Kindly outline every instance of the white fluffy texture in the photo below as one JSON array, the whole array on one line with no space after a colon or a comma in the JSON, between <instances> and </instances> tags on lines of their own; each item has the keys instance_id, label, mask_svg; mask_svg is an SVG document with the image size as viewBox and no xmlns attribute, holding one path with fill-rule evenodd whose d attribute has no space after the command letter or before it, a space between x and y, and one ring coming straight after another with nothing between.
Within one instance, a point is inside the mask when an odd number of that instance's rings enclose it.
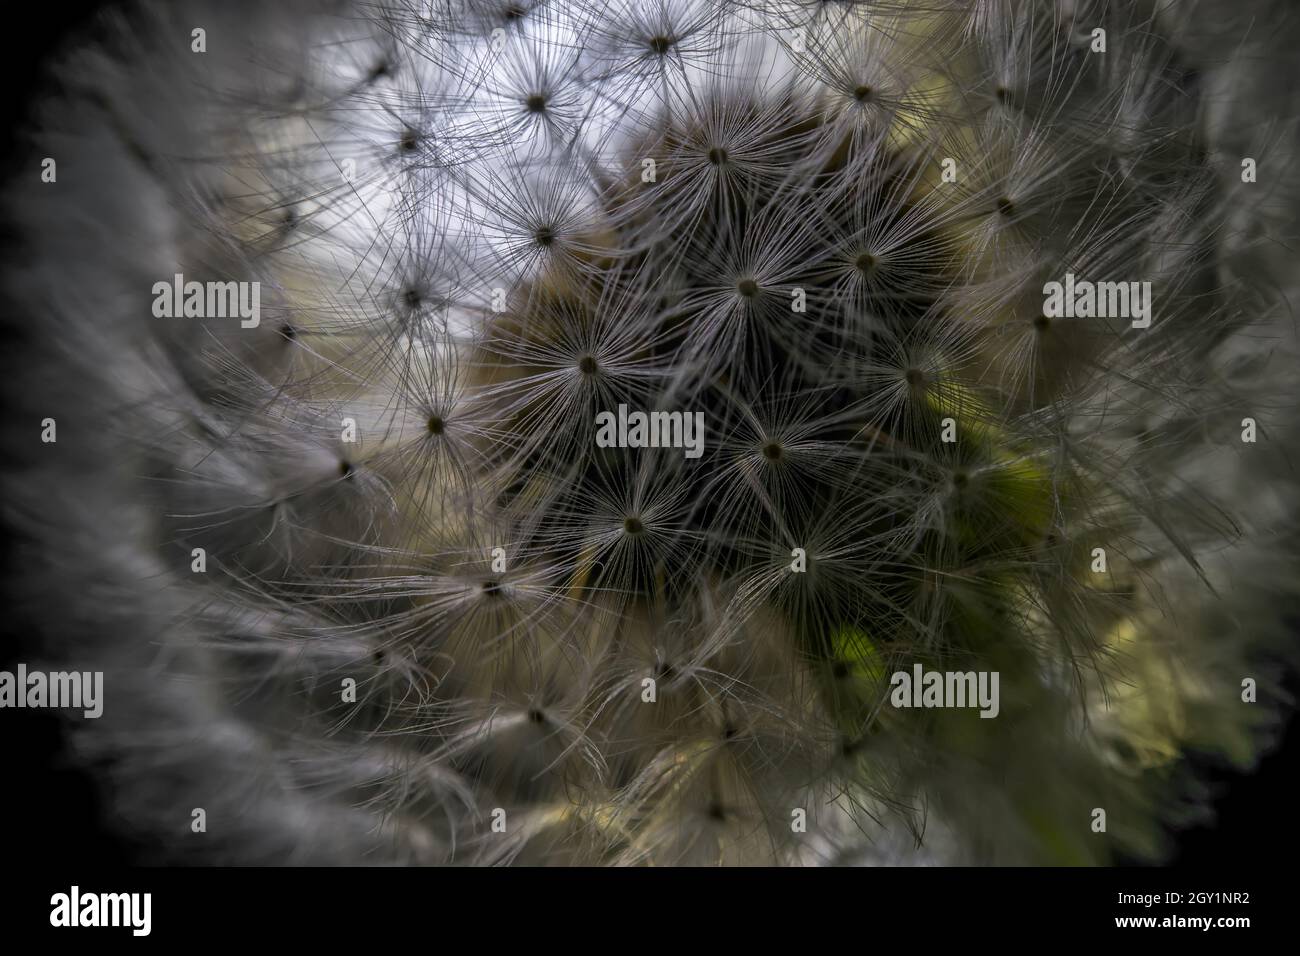
<instances>
[{"instance_id":1,"label":"white fluffy texture","mask_svg":"<svg viewBox=\"0 0 1300 956\"><path fill-rule=\"evenodd\" d=\"M1283 4L944 3L448 2L360 4L148 4L60 62L67 90L34 108L33 160L57 158L58 184L11 183L8 207L28 245L6 286L29 336L11 374L9 513L29 539L24 589L52 661L107 671L105 717L73 728L81 752L106 766L122 825L160 841L163 859L263 863L1087 863L1164 853L1164 827L1203 815L1207 801L1179 759L1197 749L1249 766L1268 741L1295 652L1296 531L1295 187L1283 185L1297 144L1283 30L1260 29ZM618 404L708 410L708 446L699 469L648 451L605 468L591 444L591 414ZM1036 327L1040 283L1070 270L1155 282L1155 323ZM1000 718L891 710L883 677L912 663L1003 672ZM174 275L262 282L262 325L152 317L150 287ZM939 412L962 421L961 449L937 442ZM790 578L792 546L807 547L813 573ZM1086 53L1091 24L1109 27L1107 54ZM1111 555L1102 584L1087 568L1099 542ZM58 444L33 446L45 416L58 420ZM938 160L956 155L963 179L941 185ZM808 285L808 313L788 312L789 288ZM1244 155L1259 159L1259 183L1238 182ZM643 157L659 156L659 181L641 183ZM356 419L360 443L339 443L342 418ZM207 549L208 574L190 573L192 547ZM1090 830L1092 807L1108 809L1108 833ZM1259 421L1258 443L1239 441L1245 416ZM1242 678L1258 681L1259 704L1241 702ZM193 27L207 30L207 54L189 51ZM192 808L207 810L207 833L190 832ZM496 546L510 554L505 575L490 568Z\"/></svg>"}]
</instances>

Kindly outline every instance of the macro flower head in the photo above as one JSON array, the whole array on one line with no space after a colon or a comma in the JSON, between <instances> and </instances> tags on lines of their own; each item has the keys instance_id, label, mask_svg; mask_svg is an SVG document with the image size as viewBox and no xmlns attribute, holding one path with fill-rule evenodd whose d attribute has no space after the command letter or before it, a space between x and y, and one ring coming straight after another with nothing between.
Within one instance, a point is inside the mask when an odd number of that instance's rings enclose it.
<instances>
[{"instance_id":1,"label":"macro flower head","mask_svg":"<svg viewBox=\"0 0 1300 956\"><path fill-rule=\"evenodd\" d=\"M7 511L29 557L15 586L48 661L106 674L104 717L69 727L79 757L98 769L124 828L158 836L167 862L495 864L1093 864L1165 858L1173 829L1211 812L1188 754L1209 752L1247 768L1272 742L1297 660L1296 416L1295 79L1245 10L1281 16L1282 0L1169 4L1147 0L929 0L923 3L762 0L391 0L273 4L136 3L61 54L65 84L32 106L23 170L4 193L24 254L5 274L6 299L25 332L9 373Z\"/></svg>"}]
</instances>

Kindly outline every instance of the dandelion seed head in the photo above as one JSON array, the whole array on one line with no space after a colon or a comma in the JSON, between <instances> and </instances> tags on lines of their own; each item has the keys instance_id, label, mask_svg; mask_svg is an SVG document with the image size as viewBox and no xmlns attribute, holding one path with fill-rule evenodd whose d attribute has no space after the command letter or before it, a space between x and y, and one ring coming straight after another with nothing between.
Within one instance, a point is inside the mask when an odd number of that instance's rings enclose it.
<instances>
[{"instance_id":1,"label":"dandelion seed head","mask_svg":"<svg viewBox=\"0 0 1300 956\"><path fill-rule=\"evenodd\" d=\"M1239 154L1289 163L1295 135L1268 40L1229 17L1241 47L1213 48L1165 8L1021 1L929 4L676 0L436 0L260 10L241 25L203 0L183 4L250 42L194 55L142 10L142 30L106 25L153 64L133 71L113 46L67 53L66 68L81 79L35 111L34 155L59 154L58 185L14 183L5 204L31 253L5 285L24 330L11 384L22 421L58 419L57 444L16 437L6 492L34 554L23 608L53 658L103 666L133 699L75 734L88 761L108 757L129 825L160 833L188 801L238 823L218 839L168 847L167 858L227 862L624 864L1091 863L1160 858L1192 750L1250 760L1267 742L1294 647L1294 333L1294 189L1240 180ZM1000 674L1002 716L896 707L890 677L913 669ZM151 316L149 288L176 276L259 283L261 324L244 329L232 315ZM1043 288L1066 278L1151 282L1151 325L1113 314L1048 314ZM702 450L597 441L600 414L700 419ZM1103 804L1127 824L1103 840L1087 830L1088 809ZM1255 675L1261 704L1242 703L1240 678ZM1092 21L1106 26L1108 52L1093 53Z\"/></svg>"}]
</instances>

